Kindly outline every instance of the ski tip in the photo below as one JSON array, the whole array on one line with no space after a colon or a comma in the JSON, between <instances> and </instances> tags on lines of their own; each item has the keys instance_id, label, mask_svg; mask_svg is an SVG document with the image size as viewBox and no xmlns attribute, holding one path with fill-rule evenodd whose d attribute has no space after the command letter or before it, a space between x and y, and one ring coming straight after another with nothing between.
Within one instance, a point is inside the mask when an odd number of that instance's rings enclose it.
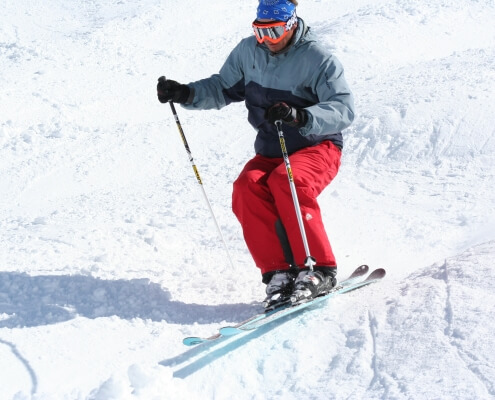
<instances>
[{"instance_id":1,"label":"ski tip","mask_svg":"<svg viewBox=\"0 0 495 400\"><path fill-rule=\"evenodd\" d=\"M346 279L352 279L365 275L369 270L369 266L365 264L363 264L355 269L351 275Z\"/></svg>"},{"instance_id":2,"label":"ski tip","mask_svg":"<svg viewBox=\"0 0 495 400\"><path fill-rule=\"evenodd\" d=\"M378 279L380 279L386 276L386 270L382 268L378 268L371 272L372 273L368 276L367 280Z\"/></svg>"},{"instance_id":3,"label":"ski tip","mask_svg":"<svg viewBox=\"0 0 495 400\"><path fill-rule=\"evenodd\" d=\"M354 271L361 274L365 273L369 271L369 266L365 264L364 264L360 266Z\"/></svg>"}]
</instances>

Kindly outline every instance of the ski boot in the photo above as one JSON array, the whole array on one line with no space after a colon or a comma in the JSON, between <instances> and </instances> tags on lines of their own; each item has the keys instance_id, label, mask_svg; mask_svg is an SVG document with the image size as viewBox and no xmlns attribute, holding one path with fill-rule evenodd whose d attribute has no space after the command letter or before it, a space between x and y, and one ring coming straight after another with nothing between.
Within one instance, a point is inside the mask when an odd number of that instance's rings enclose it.
<instances>
[{"instance_id":1,"label":"ski boot","mask_svg":"<svg viewBox=\"0 0 495 400\"><path fill-rule=\"evenodd\" d=\"M291 295L294 289L294 282L297 271L296 273L286 270L281 271L275 271L270 277L266 287L266 292L267 296L263 302L266 311L269 311L281 306L290 302Z\"/></svg>"},{"instance_id":2,"label":"ski boot","mask_svg":"<svg viewBox=\"0 0 495 400\"><path fill-rule=\"evenodd\" d=\"M294 284L295 287L290 300L292 304L299 304L310 300L316 297L321 296L326 294L335 286L337 282L336 278L337 268L333 267L318 267L313 270L302 270L297 277Z\"/></svg>"}]
</instances>

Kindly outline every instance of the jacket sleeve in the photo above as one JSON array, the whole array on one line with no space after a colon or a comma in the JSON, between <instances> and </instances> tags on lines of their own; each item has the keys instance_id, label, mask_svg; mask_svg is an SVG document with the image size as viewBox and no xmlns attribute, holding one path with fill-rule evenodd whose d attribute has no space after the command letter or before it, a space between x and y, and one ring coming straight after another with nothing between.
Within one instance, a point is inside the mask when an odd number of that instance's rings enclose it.
<instances>
[{"instance_id":1,"label":"jacket sleeve","mask_svg":"<svg viewBox=\"0 0 495 400\"><path fill-rule=\"evenodd\" d=\"M329 56L316 75L316 78L313 84L313 88L318 98L319 102L312 106L305 108L308 114L308 123L299 131L303 136L339 133L350 125L354 118L354 103L353 96L344 77L344 71L340 62L333 56Z\"/></svg>"},{"instance_id":2,"label":"jacket sleeve","mask_svg":"<svg viewBox=\"0 0 495 400\"><path fill-rule=\"evenodd\" d=\"M208 78L187 84L191 89L190 99L188 103L181 105L185 108L190 109L219 109L233 102L243 101L245 97L244 82L244 76L241 58L242 50L243 52L244 41L241 41L231 52L218 74L215 74Z\"/></svg>"}]
</instances>

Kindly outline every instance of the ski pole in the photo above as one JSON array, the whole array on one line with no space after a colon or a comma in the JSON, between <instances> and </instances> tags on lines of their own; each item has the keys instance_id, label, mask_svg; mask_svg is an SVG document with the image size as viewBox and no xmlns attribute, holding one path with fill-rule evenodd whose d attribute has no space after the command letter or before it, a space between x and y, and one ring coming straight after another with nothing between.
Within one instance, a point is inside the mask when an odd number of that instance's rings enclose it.
<instances>
[{"instance_id":1,"label":"ski pole","mask_svg":"<svg viewBox=\"0 0 495 400\"><path fill-rule=\"evenodd\" d=\"M281 128L282 122L281 120L277 120L275 123L277 130L282 151L284 161L288 177L294 205L302 239L306 255L305 264L312 272L313 267L316 263L316 259L310 255L310 251L304 226L298 198L294 181L291 167L288 154L286 147L285 140L283 132Z\"/></svg>"},{"instance_id":2,"label":"ski pole","mask_svg":"<svg viewBox=\"0 0 495 400\"><path fill-rule=\"evenodd\" d=\"M198 170L196 166L189 146L180 122L179 118L172 100L169 101L169 102L176 124L183 142L185 148L190 162L197 180L202 190L203 195L212 217L224 247L231 266L234 269L234 265L232 259L230 255L228 247L224 238L221 230L214 213L212 207L205 190Z\"/></svg>"}]
</instances>

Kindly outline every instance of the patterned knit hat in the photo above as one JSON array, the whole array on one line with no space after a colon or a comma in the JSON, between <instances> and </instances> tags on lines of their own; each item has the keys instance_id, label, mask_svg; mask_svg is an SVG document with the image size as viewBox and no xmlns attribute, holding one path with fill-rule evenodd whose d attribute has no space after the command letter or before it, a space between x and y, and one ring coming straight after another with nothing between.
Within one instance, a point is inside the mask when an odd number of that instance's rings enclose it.
<instances>
[{"instance_id":1,"label":"patterned knit hat","mask_svg":"<svg viewBox=\"0 0 495 400\"><path fill-rule=\"evenodd\" d=\"M288 0L260 0L259 5L257 9L257 19L266 19L280 21L287 21L295 16L295 10L296 6L292 2Z\"/></svg>"}]
</instances>

